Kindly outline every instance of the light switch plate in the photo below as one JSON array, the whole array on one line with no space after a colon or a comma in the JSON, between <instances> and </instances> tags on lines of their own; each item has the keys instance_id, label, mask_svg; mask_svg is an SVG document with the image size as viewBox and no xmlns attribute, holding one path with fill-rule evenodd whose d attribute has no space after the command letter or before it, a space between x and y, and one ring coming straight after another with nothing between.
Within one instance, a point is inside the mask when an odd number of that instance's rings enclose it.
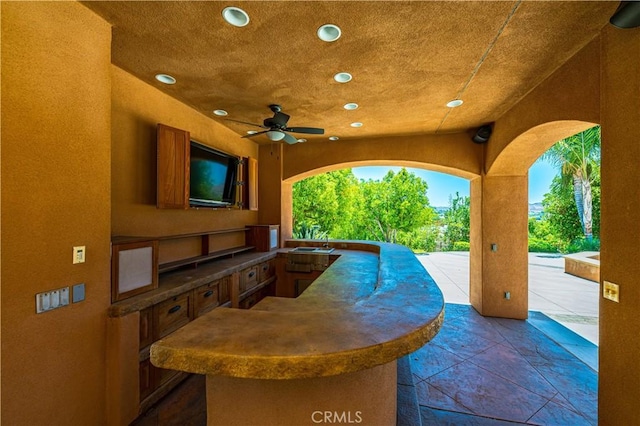
<instances>
[{"instance_id":1,"label":"light switch plate","mask_svg":"<svg viewBox=\"0 0 640 426\"><path fill-rule=\"evenodd\" d=\"M85 263L86 253L86 247L84 246L74 246L73 249L73 264Z\"/></svg>"},{"instance_id":2,"label":"light switch plate","mask_svg":"<svg viewBox=\"0 0 640 426\"><path fill-rule=\"evenodd\" d=\"M603 297L609 300L619 303L619 285L604 280L603 285Z\"/></svg>"},{"instance_id":3,"label":"light switch plate","mask_svg":"<svg viewBox=\"0 0 640 426\"><path fill-rule=\"evenodd\" d=\"M65 306L69 304L69 287L65 287L58 289L49 291L36 294L36 313L42 313Z\"/></svg>"}]
</instances>

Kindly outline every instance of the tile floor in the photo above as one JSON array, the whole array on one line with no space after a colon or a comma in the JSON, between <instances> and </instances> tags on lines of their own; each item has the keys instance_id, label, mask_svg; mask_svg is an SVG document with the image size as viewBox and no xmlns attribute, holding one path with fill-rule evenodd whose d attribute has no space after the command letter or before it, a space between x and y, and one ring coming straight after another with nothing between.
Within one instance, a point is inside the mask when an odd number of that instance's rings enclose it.
<instances>
[{"instance_id":1,"label":"tile floor","mask_svg":"<svg viewBox=\"0 0 640 426\"><path fill-rule=\"evenodd\" d=\"M516 424L555 425L597 425L597 372L564 348L555 340L570 341L575 334L544 315L534 312L527 321L482 317L469 305L446 303L444 326L433 340L410 356L412 372L423 425L489 425Z\"/></svg>"}]
</instances>

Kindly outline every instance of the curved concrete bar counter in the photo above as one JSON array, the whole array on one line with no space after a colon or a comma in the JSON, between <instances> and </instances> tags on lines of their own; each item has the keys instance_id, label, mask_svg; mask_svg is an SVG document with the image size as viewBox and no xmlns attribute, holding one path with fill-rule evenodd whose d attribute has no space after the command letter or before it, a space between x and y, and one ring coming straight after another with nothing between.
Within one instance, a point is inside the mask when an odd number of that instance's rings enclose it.
<instances>
[{"instance_id":1,"label":"curved concrete bar counter","mask_svg":"<svg viewBox=\"0 0 640 426\"><path fill-rule=\"evenodd\" d=\"M436 335L443 321L444 303L440 290L410 250L402 246L380 243L337 243L349 249L334 251L341 256L296 299L268 297L249 310L215 309L151 346L151 362L158 367L207 375L208 424L316 424L337 421L367 424L396 424L396 359L418 349Z\"/></svg>"}]
</instances>

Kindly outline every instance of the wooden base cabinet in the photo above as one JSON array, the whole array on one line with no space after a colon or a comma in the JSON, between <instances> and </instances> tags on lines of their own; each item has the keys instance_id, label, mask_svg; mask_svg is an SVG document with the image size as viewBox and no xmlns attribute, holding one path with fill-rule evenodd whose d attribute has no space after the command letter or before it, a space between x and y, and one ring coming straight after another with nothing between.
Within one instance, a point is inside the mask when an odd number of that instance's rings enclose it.
<instances>
[{"instance_id":1,"label":"wooden base cabinet","mask_svg":"<svg viewBox=\"0 0 640 426\"><path fill-rule=\"evenodd\" d=\"M186 373L158 368L150 363L150 350L151 344L177 330L198 317L222 305L230 306L233 292L235 292L236 307L249 309L266 296L275 295L275 260L272 259L246 267L238 272L231 273L176 295L169 296L149 306L139 300L142 296L121 302L131 304L130 313L117 315L109 318L108 335L108 394L108 425L128 425L156 404L190 375ZM146 305L142 310L134 306Z\"/></svg>"}]
</instances>

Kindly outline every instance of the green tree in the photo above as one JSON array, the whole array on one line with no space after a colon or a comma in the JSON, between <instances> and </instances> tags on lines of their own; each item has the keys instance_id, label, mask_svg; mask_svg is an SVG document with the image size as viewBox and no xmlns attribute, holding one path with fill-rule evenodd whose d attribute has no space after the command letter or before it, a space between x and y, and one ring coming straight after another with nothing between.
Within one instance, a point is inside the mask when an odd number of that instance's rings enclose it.
<instances>
[{"instance_id":1,"label":"green tree","mask_svg":"<svg viewBox=\"0 0 640 426\"><path fill-rule=\"evenodd\" d=\"M396 243L400 232L409 233L428 225L433 220L434 212L430 207L427 192L428 185L424 180L403 168L397 173L389 171L380 182L371 180L361 183L363 195L363 203L365 215L364 220L364 232L370 239L381 241Z\"/></svg>"},{"instance_id":2,"label":"green tree","mask_svg":"<svg viewBox=\"0 0 640 426\"><path fill-rule=\"evenodd\" d=\"M546 152L541 157L542 161L547 161L560 169L561 185L567 187L572 187L576 210L584 236L589 241L593 236L593 201L592 184L597 175L595 171L599 169L600 157L600 127L596 126L557 142Z\"/></svg>"},{"instance_id":3,"label":"green tree","mask_svg":"<svg viewBox=\"0 0 640 426\"><path fill-rule=\"evenodd\" d=\"M470 243L470 198L463 196L456 192L455 197L449 196L449 210L444 213L443 224L445 228L443 238L443 250L454 250L456 241Z\"/></svg>"},{"instance_id":4,"label":"green tree","mask_svg":"<svg viewBox=\"0 0 640 426\"><path fill-rule=\"evenodd\" d=\"M349 168L337 171L316 175L295 183L293 187L293 225L294 235L307 234L309 229L314 229L318 232L325 232L333 238L352 238L353 231L350 224L358 220L358 181Z\"/></svg>"},{"instance_id":5,"label":"green tree","mask_svg":"<svg viewBox=\"0 0 640 426\"><path fill-rule=\"evenodd\" d=\"M559 251L567 252L572 244L576 244L580 247L580 240L584 238L588 241L593 240L584 236L583 230L574 198L574 193L571 187L562 184L562 177L556 176L552 182L549 193L545 194L543 201L544 213L541 221L548 223L547 232L552 235L556 239ZM599 167L593 173L593 179L591 185L593 217L592 231L592 235L597 241L600 231L600 180ZM589 242L585 244L589 247Z\"/></svg>"}]
</instances>

